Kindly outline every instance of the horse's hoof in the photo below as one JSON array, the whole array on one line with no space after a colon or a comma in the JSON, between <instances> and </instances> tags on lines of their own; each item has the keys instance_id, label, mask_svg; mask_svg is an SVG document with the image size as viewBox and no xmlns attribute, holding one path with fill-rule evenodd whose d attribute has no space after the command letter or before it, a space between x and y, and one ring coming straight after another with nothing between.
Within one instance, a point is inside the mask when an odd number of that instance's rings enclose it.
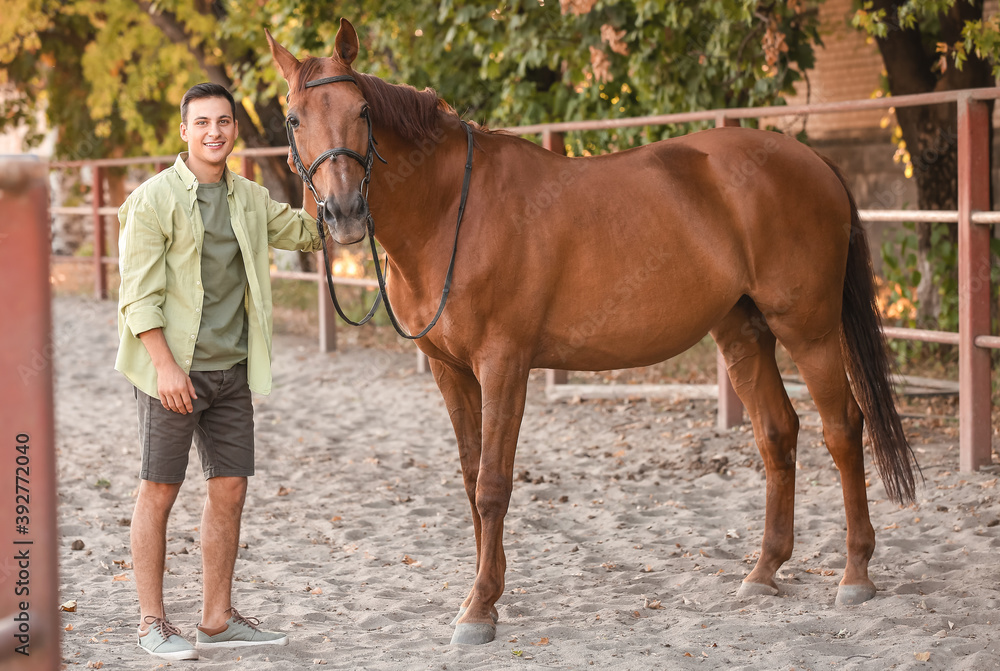
<instances>
[{"instance_id":1,"label":"horse's hoof","mask_svg":"<svg viewBox=\"0 0 1000 671\"><path fill-rule=\"evenodd\" d=\"M876 592L874 585L870 584L846 585L840 585L836 597L836 606L842 606L856 605L871 599L875 596Z\"/></svg>"},{"instance_id":2,"label":"horse's hoof","mask_svg":"<svg viewBox=\"0 0 1000 671\"><path fill-rule=\"evenodd\" d=\"M461 607L456 615L450 623L450 626L456 626L459 620L464 614L467 610L467 607Z\"/></svg>"},{"instance_id":3,"label":"horse's hoof","mask_svg":"<svg viewBox=\"0 0 1000 671\"><path fill-rule=\"evenodd\" d=\"M742 582L737 594L737 599L745 599L760 596L775 596L779 593L777 588L763 583L751 582Z\"/></svg>"},{"instance_id":4,"label":"horse's hoof","mask_svg":"<svg viewBox=\"0 0 1000 671\"><path fill-rule=\"evenodd\" d=\"M491 623L490 624L476 623L458 623L456 627L450 644L477 645L488 643L494 640L496 631L496 625Z\"/></svg>"},{"instance_id":5,"label":"horse's hoof","mask_svg":"<svg viewBox=\"0 0 1000 671\"><path fill-rule=\"evenodd\" d=\"M460 618L464 615L468 608L463 606L456 615L450 623L450 626L456 626ZM490 615L495 625L498 621L498 613L495 607L492 607Z\"/></svg>"}]
</instances>

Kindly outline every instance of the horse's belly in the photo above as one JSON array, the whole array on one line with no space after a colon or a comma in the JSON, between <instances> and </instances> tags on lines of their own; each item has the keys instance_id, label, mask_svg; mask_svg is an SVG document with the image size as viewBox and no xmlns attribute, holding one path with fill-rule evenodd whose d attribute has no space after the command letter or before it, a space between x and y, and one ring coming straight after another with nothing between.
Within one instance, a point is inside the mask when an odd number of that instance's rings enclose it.
<instances>
[{"instance_id":1,"label":"horse's belly","mask_svg":"<svg viewBox=\"0 0 1000 671\"><path fill-rule=\"evenodd\" d=\"M682 308L667 302L628 306L627 310L597 307L575 318L546 323L532 367L574 370L604 370L651 365L682 353L700 341L719 320L727 314L738 297L731 300L717 301L686 302Z\"/></svg>"}]
</instances>

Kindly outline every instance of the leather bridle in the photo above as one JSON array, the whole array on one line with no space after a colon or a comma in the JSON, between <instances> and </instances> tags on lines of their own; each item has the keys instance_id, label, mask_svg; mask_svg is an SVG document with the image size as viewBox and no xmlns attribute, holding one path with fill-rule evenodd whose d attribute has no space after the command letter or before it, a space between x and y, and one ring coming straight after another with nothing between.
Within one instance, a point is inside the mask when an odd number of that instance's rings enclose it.
<instances>
[{"instance_id":1,"label":"leather bridle","mask_svg":"<svg viewBox=\"0 0 1000 671\"><path fill-rule=\"evenodd\" d=\"M451 287L456 257L459 232L466 204L470 184L473 154L473 138L472 129L465 121L461 121L468 138L468 150L453 248L437 312L429 324L416 335L407 334L398 321L391 306L386 289L386 280L383 274L375 242L373 218L368 203L368 191L374 159L378 158L383 164L389 164L377 151L369 110L366 105L362 112L368 127L368 148L364 156L349 148L339 147L328 149L315 159L307 169L300 158L294 136L294 128L291 117L286 117L285 123L292 160L298 174L312 194L317 206L317 231L321 239L327 285L334 307L341 318L349 324L359 326L368 322L377 310L380 302L384 302L386 311L395 330L402 338L415 339L423 337L435 326L444 310ZM380 292L365 317L356 322L347 317L337 299L330 271L325 232L322 227L322 212L325 205L320 199L311 179L323 162L341 155L348 156L361 164L365 172L360 189L368 213L366 230L372 253ZM339 75L308 81L305 85L306 89L330 83L347 82L357 84L356 78L349 75Z\"/></svg>"}]
</instances>

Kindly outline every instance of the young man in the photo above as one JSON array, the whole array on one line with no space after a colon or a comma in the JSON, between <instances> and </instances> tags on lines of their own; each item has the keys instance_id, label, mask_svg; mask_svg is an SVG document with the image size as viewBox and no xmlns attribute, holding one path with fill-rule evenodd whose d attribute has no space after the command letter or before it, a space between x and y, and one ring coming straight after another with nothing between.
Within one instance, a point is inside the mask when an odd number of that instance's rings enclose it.
<instances>
[{"instance_id":1,"label":"young man","mask_svg":"<svg viewBox=\"0 0 1000 671\"><path fill-rule=\"evenodd\" d=\"M270 392L271 308L268 247L316 251L321 243L311 216L270 199L266 189L227 170L226 163L238 134L233 96L223 87L208 83L194 86L182 98L180 134L188 146L171 167L142 184L121 207L119 329L121 340L115 367L135 386L142 452L141 479L131 527L132 558L141 614L137 644L149 653L169 660L198 659L198 651L167 619L162 599L167 519L184 478L192 440L198 448L208 492L200 529L203 561L203 608L196 641L199 648L288 643L285 634L260 630L257 620L240 615L231 604L231 587L248 476L254 473L253 409L250 392Z\"/></svg>"}]
</instances>

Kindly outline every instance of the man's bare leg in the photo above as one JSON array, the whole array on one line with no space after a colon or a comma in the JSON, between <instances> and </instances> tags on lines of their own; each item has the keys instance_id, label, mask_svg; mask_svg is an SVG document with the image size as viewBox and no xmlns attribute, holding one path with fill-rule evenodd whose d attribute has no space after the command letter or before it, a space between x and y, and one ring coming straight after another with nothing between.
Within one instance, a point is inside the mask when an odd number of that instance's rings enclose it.
<instances>
[{"instance_id":1,"label":"man's bare leg","mask_svg":"<svg viewBox=\"0 0 1000 671\"><path fill-rule=\"evenodd\" d=\"M147 615L165 619L163 600L163 578L164 570L167 520L182 483L166 484L141 479L130 531L132 560L140 607L140 625L143 630L149 627L144 621Z\"/></svg>"},{"instance_id":2,"label":"man's bare leg","mask_svg":"<svg viewBox=\"0 0 1000 671\"><path fill-rule=\"evenodd\" d=\"M242 511L247 488L247 477L216 477L208 480L208 495L203 514L201 529L204 591L202 617L199 629L212 636L226 629L226 620L230 617L232 583L235 561L238 549Z\"/></svg>"}]
</instances>

